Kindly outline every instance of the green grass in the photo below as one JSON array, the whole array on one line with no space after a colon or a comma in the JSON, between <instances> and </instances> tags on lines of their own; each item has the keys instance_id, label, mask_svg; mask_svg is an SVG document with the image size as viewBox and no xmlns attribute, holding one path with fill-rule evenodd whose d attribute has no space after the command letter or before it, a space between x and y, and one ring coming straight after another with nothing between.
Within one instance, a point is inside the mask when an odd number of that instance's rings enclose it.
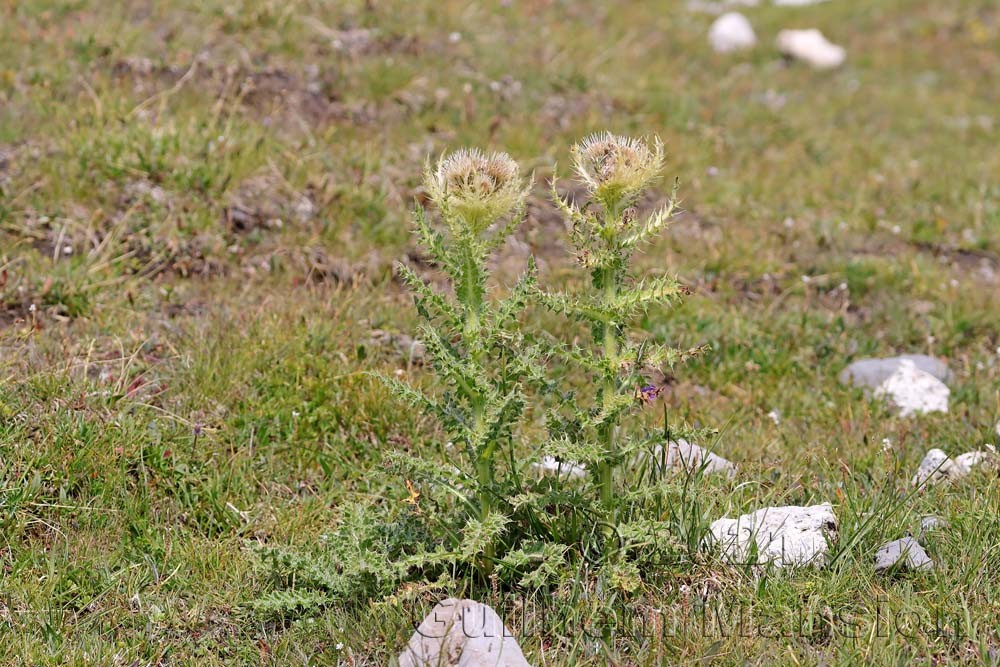
<instances>
[{"instance_id":1,"label":"green grass","mask_svg":"<svg viewBox=\"0 0 1000 667\"><path fill-rule=\"evenodd\" d=\"M277 618L256 612L252 602L281 585L246 546L254 541L322 553L325 538L355 503L402 507L408 491L382 464L385 451L402 448L445 459L435 423L406 409L359 371L397 372L429 386L430 373L394 350L369 343L371 329L412 332L416 316L390 265L415 250L407 221L427 157L465 144L508 150L537 179L538 193L519 238L541 258L547 285L578 281L544 191L554 165L568 188L568 145L595 129L662 136L688 211L641 260L648 272L677 273L695 292L679 310L651 313L642 327L657 339L683 348L709 342L711 353L677 371L678 384L666 399L672 419L721 429L717 451L742 465L737 479L700 481L685 497L695 525L769 504L832 502L842 525L835 563L826 569L762 577L703 556L687 559L617 607L621 619L660 614L689 624L671 636L625 635L602 647L580 629L600 626L605 607L567 587L552 592L522 646L536 665L957 663L995 660L1000 647L1000 482L987 473L904 500L917 463L931 446L955 455L992 440L1000 409L1000 154L997 150L1000 13L990 0L865 2L837 0L800 10L765 6L748 11L763 45L742 58L713 55L704 39L711 17L687 11L681 3L385 1L122 2L32 0L0 6L0 443L0 658L7 664L387 664L410 635L409 619L448 593L431 582L408 585L386 600L357 600L305 616ZM836 374L854 357L921 351L946 357L954 374L951 414L904 420L837 383ZM919 531L920 516L931 512L950 524L927 541L936 572L888 577L872 573L872 554L883 541ZM779 28L814 26L848 49L847 66L826 74L783 63L770 46ZM705 597L724 612L807 619L792 638L699 630ZM852 639L837 629L836 615L859 617L865 630ZM512 250L500 264L506 282L524 259ZM888 615L908 620L871 634L871 623ZM249 224L231 225L233 206L249 211ZM511 610L482 589L463 591ZM940 617L948 633L926 632Z\"/></svg>"}]
</instances>

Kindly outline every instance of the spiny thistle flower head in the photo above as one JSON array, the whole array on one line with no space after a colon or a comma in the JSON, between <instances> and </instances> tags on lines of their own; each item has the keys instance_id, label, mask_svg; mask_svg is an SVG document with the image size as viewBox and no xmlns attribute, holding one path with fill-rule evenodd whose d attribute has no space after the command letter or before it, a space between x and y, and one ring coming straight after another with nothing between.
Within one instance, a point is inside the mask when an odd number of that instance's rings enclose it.
<instances>
[{"instance_id":1,"label":"spiny thistle flower head","mask_svg":"<svg viewBox=\"0 0 1000 667\"><path fill-rule=\"evenodd\" d=\"M476 233L483 231L493 223L522 204L527 193L521 179L518 165L508 154L500 152L488 154L474 148L460 150L440 158L434 170L428 169L425 179L425 185L431 198L441 209L446 216L453 215L457 216Z\"/></svg>"},{"instance_id":2,"label":"spiny thistle flower head","mask_svg":"<svg viewBox=\"0 0 1000 667\"><path fill-rule=\"evenodd\" d=\"M593 197L599 201L607 208L619 208L631 204L635 197L659 175L663 164L663 146L659 138L654 138L651 146L647 141L604 132L588 136L572 149L576 173L589 188Z\"/></svg>"}]
</instances>

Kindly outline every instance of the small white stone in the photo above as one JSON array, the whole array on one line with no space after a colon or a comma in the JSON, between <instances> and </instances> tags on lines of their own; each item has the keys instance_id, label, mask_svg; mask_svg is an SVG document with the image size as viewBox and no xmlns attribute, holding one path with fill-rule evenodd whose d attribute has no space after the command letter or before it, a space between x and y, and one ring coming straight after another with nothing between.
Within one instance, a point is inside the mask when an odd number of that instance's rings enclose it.
<instances>
[{"instance_id":1,"label":"small white stone","mask_svg":"<svg viewBox=\"0 0 1000 667\"><path fill-rule=\"evenodd\" d=\"M925 534L939 529L945 526L945 522L937 516L929 515L921 518L921 534Z\"/></svg>"},{"instance_id":2,"label":"small white stone","mask_svg":"<svg viewBox=\"0 0 1000 667\"><path fill-rule=\"evenodd\" d=\"M967 470L969 470L988 459L989 456L986 452L975 451L971 452L968 452L955 457L954 462L958 465Z\"/></svg>"},{"instance_id":3,"label":"small white stone","mask_svg":"<svg viewBox=\"0 0 1000 667\"><path fill-rule=\"evenodd\" d=\"M979 450L970 451L955 457L954 462L966 471L969 472L976 467L986 463L997 464L997 455L996 450L992 445L986 444L983 449Z\"/></svg>"},{"instance_id":4,"label":"small white stone","mask_svg":"<svg viewBox=\"0 0 1000 667\"><path fill-rule=\"evenodd\" d=\"M874 392L875 397L887 397L899 410L902 417L933 412L948 412L948 406L950 391L946 385L932 375L919 369L911 360L903 359L899 366Z\"/></svg>"},{"instance_id":5,"label":"small white stone","mask_svg":"<svg viewBox=\"0 0 1000 667\"><path fill-rule=\"evenodd\" d=\"M779 32L776 41L777 48L784 54L803 61L817 69L832 69L841 66L846 58L846 52L844 48L829 42L823 34L817 29L805 30L783 30Z\"/></svg>"},{"instance_id":6,"label":"small white stone","mask_svg":"<svg viewBox=\"0 0 1000 667\"><path fill-rule=\"evenodd\" d=\"M708 543L721 545L723 555L733 563L747 563L755 547L757 555L756 565L772 564L777 567L811 565L820 567L825 564L825 555L828 549L828 539L837 533L837 520L829 503L811 506L768 507L735 519L723 518L711 523Z\"/></svg>"},{"instance_id":7,"label":"small white stone","mask_svg":"<svg viewBox=\"0 0 1000 667\"><path fill-rule=\"evenodd\" d=\"M968 473L968 469L951 459L940 449L934 448L927 452L912 480L912 486L918 486L925 483L933 483L938 481L956 479L963 477Z\"/></svg>"},{"instance_id":8,"label":"small white stone","mask_svg":"<svg viewBox=\"0 0 1000 667\"><path fill-rule=\"evenodd\" d=\"M515 639L494 610L487 605L471 600L449 598L438 604L417 628L398 660L400 667L436 667L440 665L448 665L454 667L530 667Z\"/></svg>"},{"instance_id":9,"label":"small white stone","mask_svg":"<svg viewBox=\"0 0 1000 667\"><path fill-rule=\"evenodd\" d=\"M746 7L755 7L759 5L759 0L720 0L716 1L708 0L688 0L686 6L689 11L718 15L724 12L729 8L741 6Z\"/></svg>"},{"instance_id":10,"label":"small white stone","mask_svg":"<svg viewBox=\"0 0 1000 667\"><path fill-rule=\"evenodd\" d=\"M708 34L709 42L714 50L719 53L727 53L751 48L756 45L757 39L751 24L747 18L738 12L728 12L718 17L712 24Z\"/></svg>"},{"instance_id":11,"label":"small white stone","mask_svg":"<svg viewBox=\"0 0 1000 667\"><path fill-rule=\"evenodd\" d=\"M554 456L545 455L540 462L533 463L532 467L544 473L550 473L572 478L581 478L587 475L585 465L571 462L559 461Z\"/></svg>"},{"instance_id":12,"label":"small white stone","mask_svg":"<svg viewBox=\"0 0 1000 667\"><path fill-rule=\"evenodd\" d=\"M658 445L655 450L655 455L658 462L662 460L667 468L681 469L689 473L695 473L702 470L706 474L721 472L731 477L737 472L735 464L716 454L697 445L692 444L683 439L669 442L664 460L662 447Z\"/></svg>"}]
</instances>

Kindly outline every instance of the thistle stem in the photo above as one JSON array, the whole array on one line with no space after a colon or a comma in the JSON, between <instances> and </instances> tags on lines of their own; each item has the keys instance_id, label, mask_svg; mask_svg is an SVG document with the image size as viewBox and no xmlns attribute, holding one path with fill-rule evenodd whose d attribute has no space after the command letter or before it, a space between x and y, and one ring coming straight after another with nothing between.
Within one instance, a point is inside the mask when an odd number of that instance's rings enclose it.
<instances>
[{"instance_id":1,"label":"thistle stem","mask_svg":"<svg viewBox=\"0 0 1000 667\"><path fill-rule=\"evenodd\" d=\"M466 320L463 334L465 345L476 365L482 365L483 347L480 339L481 333L481 312L483 303L482 294L479 288L483 268L475 258L473 246L469 244L464 249L463 284L459 299L463 302ZM493 509L492 489L494 480L493 443L486 443L477 454L476 467L480 512L480 520L484 522ZM481 431L485 417L485 397L477 395L469 397L473 405L473 416L472 433L477 434ZM485 546L482 563L482 571L487 578L492 573L495 554L495 545L491 543Z\"/></svg>"},{"instance_id":2,"label":"thistle stem","mask_svg":"<svg viewBox=\"0 0 1000 667\"><path fill-rule=\"evenodd\" d=\"M613 508L614 498L612 458L617 454L616 425L610 422L604 426L600 434L605 456L598 469L598 478L601 502L606 511L610 514ZM617 390L617 372L613 365L617 359L618 349L617 335L612 322L604 322L602 329L603 340L598 342L603 344L605 358L607 365L604 375L604 383L602 396L604 409L610 409ZM616 273L612 266L602 271L602 285L606 299L610 301L617 295Z\"/></svg>"}]
</instances>

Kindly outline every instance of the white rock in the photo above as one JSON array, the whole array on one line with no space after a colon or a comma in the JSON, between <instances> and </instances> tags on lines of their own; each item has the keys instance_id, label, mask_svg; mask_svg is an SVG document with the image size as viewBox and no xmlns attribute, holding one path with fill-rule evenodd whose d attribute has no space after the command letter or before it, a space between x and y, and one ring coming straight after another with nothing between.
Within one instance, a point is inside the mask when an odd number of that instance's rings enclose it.
<instances>
[{"instance_id":1,"label":"white rock","mask_svg":"<svg viewBox=\"0 0 1000 667\"><path fill-rule=\"evenodd\" d=\"M727 53L752 48L756 43L756 36L748 18L737 12L729 12L720 16L712 23L708 35L709 42L714 50L719 53Z\"/></svg>"},{"instance_id":2,"label":"white rock","mask_svg":"<svg viewBox=\"0 0 1000 667\"><path fill-rule=\"evenodd\" d=\"M416 629L407 646L398 659L400 667L530 667L518 644L494 610L488 606L472 600L449 598L438 604Z\"/></svg>"},{"instance_id":3,"label":"white rock","mask_svg":"<svg viewBox=\"0 0 1000 667\"><path fill-rule=\"evenodd\" d=\"M922 371L929 373L941 381L947 383L951 380L952 375L946 363L937 358L921 354L906 354L898 356L885 358L866 358L856 360L843 369L837 379L843 384L852 384L857 387L874 390L896 371L905 360L910 360Z\"/></svg>"},{"instance_id":4,"label":"white rock","mask_svg":"<svg viewBox=\"0 0 1000 667\"><path fill-rule=\"evenodd\" d=\"M689 473L695 473L702 470L706 474L721 472L731 477L737 472L735 464L716 454L697 445L692 444L683 439L679 439L668 443L665 458L661 446L657 446L654 453L657 462L663 462L667 468L677 468Z\"/></svg>"},{"instance_id":5,"label":"white rock","mask_svg":"<svg viewBox=\"0 0 1000 667\"><path fill-rule=\"evenodd\" d=\"M969 472L967 468L951 459L942 450L935 448L927 452L912 480L912 485L917 486L926 483L932 483L940 481L961 478Z\"/></svg>"},{"instance_id":6,"label":"white rock","mask_svg":"<svg viewBox=\"0 0 1000 667\"><path fill-rule=\"evenodd\" d=\"M900 409L900 416L906 417L915 414L922 414L932 412L948 412L948 400L951 392L946 385L932 375L921 370L910 360L903 360L895 372L884 381L874 392L874 397L886 397Z\"/></svg>"},{"instance_id":7,"label":"white rock","mask_svg":"<svg viewBox=\"0 0 1000 667\"><path fill-rule=\"evenodd\" d=\"M988 459L990 455L988 453L979 451L971 451L955 457L954 462L962 468L971 471L972 468Z\"/></svg>"},{"instance_id":8,"label":"white rock","mask_svg":"<svg viewBox=\"0 0 1000 667\"><path fill-rule=\"evenodd\" d=\"M817 69L832 69L841 66L846 58L846 52L844 48L829 42L819 30L815 29L805 30L783 30L779 32L776 41L777 48L784 54L803 61Z\"/></svg>"},{"instance_id":9,"label":"white rock","mask_svg":"<svg viewBox=\"0 0 1000 667\"><path fill-rule=\"evenodd\" d=\"M733 7L741 6L746 7L755 7L760 4L759 0L688 0L686 6L689 11L718 15Z\"/></svg>"},{"instance_id":10,"label":"white rock","mask_svg":"<svg viewBox=\"0 0 1000 667\"><path fill-rule=\"evenodd\" d=\"M954 462L969 473L974 468L985 463L990 463L994 464L998 463L997 454L996 449L991 445L986 444L982 450L976 450L964 453L954 458Z\"/></svg>"},{"instance_id":11,"label":"white rock","mask_svg":"<svg viewBox=\"0 0 1000 667\"><path fill-rule=\"evenodd\" d=\"M826 537L835 535L837 530L837 520L829 503L819 505L801 506L768 507L735 519L723 518L710 524L709 544L719 544L725 557L735 563L746 563L751 559L754 545L757 553L756 564L772 564L777 567L811 565L822 567L829 544Z\"/></svg>"},{"instance_id":12,"label":"white rock","mask_svg":"<svg viewBox=\"0 0 1000 667\"><path fill-rule=\"evenodd\" d=\"M773 5L778 6L799 7L812 5L827 1L828 0L773 0Z\"/></svg>"},{"instance_id":13,"label":"white rock","mask_svg":"<svg viewBox=\"0 0 1000 667\"><path fill-rule=\"evenodd\" d=\"M921 517L921 534L924 535L942 528L947 524L943 520L936 516L932 515Z\"/></svg>"},{"instance_id":14,"label":"white rock","mask_svg":"<svg viewBox=\"0 0 1000 667\"><path fill-rule=\"evenodd\" d=\"M532 467L544 473L551 473L572 478L581 478L587 475L585 465L571 462L561 461L552 456L545 455L540 462L533 463Z\"/></svg>"}]
</instances>

